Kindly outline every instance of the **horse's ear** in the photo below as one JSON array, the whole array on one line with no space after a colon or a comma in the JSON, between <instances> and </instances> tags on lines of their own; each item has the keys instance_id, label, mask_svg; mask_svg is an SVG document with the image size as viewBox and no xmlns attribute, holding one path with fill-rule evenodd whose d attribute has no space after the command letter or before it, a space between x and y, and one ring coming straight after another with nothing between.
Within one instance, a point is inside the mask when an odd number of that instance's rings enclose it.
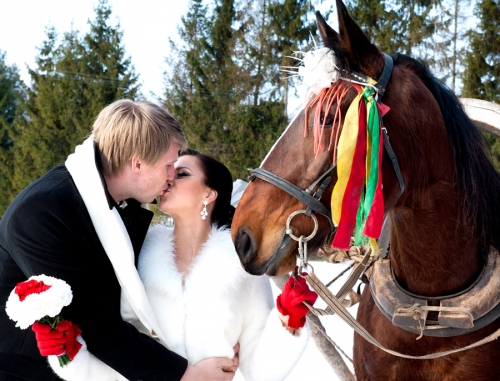
<instances>
[{"instance_id":1,"label":"horse's ear","mask_svg":"<svg viewBox=\"0 0 500 381\"><path fill-rule=\"evenodd\" d=\"M326 46L328 41L333 39L334 40L338 42L339 40L339 36L337 32L327 24L323 17L319 11L316 11L316 18L318 30L325 46Z\"/></svg>"},{"instance_id":2,"label":"horse's ear","mask_svg":"<svg viewBox=\"0 0 500 381\"><path fill-rule=\"evenodd\" d=\"M371 43L369 39L348 13L347 9L342 0L336 0L336 4L339 22L340 42L347 59L352 70L360 72L376 80L380 75L384 67L385 59L383 55L377 47Z\"/></svg>"},{"instance_id":3,"label":"horse's ear","mask_svg":"<svg viewBox=\"0 0 500 381\"><path fill-rule=\"evenodd\" d=\"M334 51L337 60L337 64L340 68L348 70L350 66L349 62L345 54L341 43L339 34L332 28L328 25L319 11L316 11L316 17L318 30L324 46Z\"/></svg>"}]
</instances>

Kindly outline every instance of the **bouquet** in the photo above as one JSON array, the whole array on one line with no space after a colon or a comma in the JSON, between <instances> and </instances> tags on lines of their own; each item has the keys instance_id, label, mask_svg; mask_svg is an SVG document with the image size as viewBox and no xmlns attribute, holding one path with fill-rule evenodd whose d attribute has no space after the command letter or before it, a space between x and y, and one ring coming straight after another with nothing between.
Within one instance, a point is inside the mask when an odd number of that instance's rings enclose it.
<instances>
[{"instance_id":1,"label":"bouquet","mask_svg":"<svg viewBox=\"0 0 500 381\"><path fill-rule=\"evenodd\" d=\"M73 297L71 287L64 281L56 278L44 275L30 277L27 281L18 283L15 288L11 293L6 304L6 312L10 319L16 322L16 328L25 329L37 322L50 325L51 329L60 329L62 324L71 326L71 332L79 334L79 329L70 322L63 321L59 315L63 307L68 306L71 302ZM61 367L67 365L71 360L72 356L68 353L70 349L66 348L66 352L58 357L59 363Z\"/></svg>"}]
</instances>

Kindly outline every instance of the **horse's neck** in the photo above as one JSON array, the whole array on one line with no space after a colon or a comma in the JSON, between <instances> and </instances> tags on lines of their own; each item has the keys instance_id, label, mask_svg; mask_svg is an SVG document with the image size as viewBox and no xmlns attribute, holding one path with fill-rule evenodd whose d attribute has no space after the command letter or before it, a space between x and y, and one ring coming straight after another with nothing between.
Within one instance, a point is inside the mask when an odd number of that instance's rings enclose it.
<instances>
[{"instance_id":1,"label":"horse's neck","mask_svg":"<svg viewBox=\"0 0 500 381\"><path fill-rule=\"evenodd\" d=\"M459 200L451 185L444 182L437 182L420 194L408 197L404 204L395 208L392 214L391 258L396 276L401 283L411 292L428 296L435 296L457 292L467 287L476 277L482 264L477 252L477 244L470 227L464 226L458 223L459 217L458 210Z\"/></svg>"}]
</instances>

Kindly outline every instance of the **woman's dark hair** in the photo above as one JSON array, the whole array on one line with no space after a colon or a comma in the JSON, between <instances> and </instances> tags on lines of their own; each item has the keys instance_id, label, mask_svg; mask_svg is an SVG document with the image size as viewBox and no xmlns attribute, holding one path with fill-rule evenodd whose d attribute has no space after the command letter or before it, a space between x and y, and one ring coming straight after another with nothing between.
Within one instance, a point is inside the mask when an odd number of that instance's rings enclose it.
<instances>
[{"instance_id":1,"label":"woman's dark hair","mask_svg":"<svg viewBox=\"0 0 500 381\"><path fill-rule=\"evenodd\" d=\"M231 198L233 186L233 182L231 174L227 167L224 164L212 157L202 153L194 149L188 148L178 156L193 156L197 158L204 176L205 185L217 191L218 196L217 196L211 218L211 223L216 225L219 228L226 225L230 228L235 209L231 204Z\"/></svg>"}]
</instances>

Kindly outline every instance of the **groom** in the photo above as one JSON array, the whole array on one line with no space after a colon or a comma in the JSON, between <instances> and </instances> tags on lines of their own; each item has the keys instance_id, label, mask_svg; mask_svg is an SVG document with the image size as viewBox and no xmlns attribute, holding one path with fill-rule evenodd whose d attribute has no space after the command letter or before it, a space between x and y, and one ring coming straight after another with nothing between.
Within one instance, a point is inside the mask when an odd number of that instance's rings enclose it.
<instances>
[{"instance_id":1,"label":"groom","mask_svg":"<svg viewBox=\"0 0 500 381\"><path fill-rule=\"evenodd\" d=\"M47 360L40 355L33 331L18 329L5 313L5 302L17 283L24 281L31 276L44 274L64 280L71 286L73 293L72 303L63 309L61 315L80 327L89 352L129 380L232 380L234 373L220 371L234 364L227 358L206 359L195 366L188 366L186 359L166 349L162 343L168 342L157 325L135 267L139 253L153 214L140 205L151 202L166 190L168 181L174 179L174 165L179 151L186 148L185 136L175 119L166 111L151 103L120 100L104 108L95 121L91 136L62 164L54 168L24 189L10 205L0 222L0 381L38 380L43 381L60 380L47 365Z\"/></svg>"}]
</instances>

